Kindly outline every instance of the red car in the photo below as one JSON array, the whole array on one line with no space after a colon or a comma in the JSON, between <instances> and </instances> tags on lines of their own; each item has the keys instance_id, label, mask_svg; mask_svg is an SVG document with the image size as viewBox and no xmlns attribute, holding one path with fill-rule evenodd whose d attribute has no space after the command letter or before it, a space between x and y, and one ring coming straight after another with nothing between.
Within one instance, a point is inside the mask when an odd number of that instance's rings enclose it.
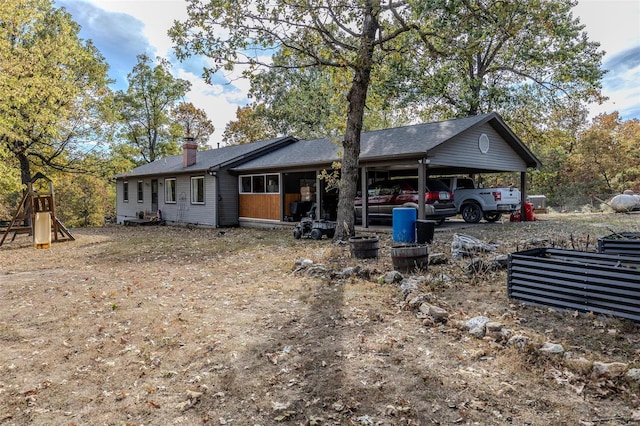
<instances>
[{"instance_id":1,"label":"red car","mask_svg":"<svg viewBox=\"0 0 640 426\"><path fill-rule=\"evenodd\" d=\"M393 208L400 207L412 207L418 210L418 202L417 179L393 179L372 183L368 189L368 216L370 220L392 221ZM433 220L440 224L448 217L456 216L457 212L454 203L454 195L442 181L435 179L427 179L427 186L425 194L425 207L426 219ZM362 221L362 197L356 197L355 202L356 221Z\"/></svg>"}]
</instances>

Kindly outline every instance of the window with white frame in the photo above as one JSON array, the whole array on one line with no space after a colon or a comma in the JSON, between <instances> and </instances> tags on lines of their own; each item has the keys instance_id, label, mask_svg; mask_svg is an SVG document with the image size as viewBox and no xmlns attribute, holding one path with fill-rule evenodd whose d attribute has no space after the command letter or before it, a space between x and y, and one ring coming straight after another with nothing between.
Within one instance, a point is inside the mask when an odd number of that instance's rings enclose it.
<instances>
[{"instance_id":1,"label":"window with white frame","mask_svg":"<svg viewBox=\"0 0 640 426\"><path fill-rule=\"evenodd\" d=\"M203 175L198 177L191 177L191 204L204 204L204 179Z\"/></svg>"},{"instance_id":2,"label":"window with white frame","mask_svg":"<svg viewBox=\"0 0 640 426\"><path fill-rule=\"evenodd\" d=\"M261 174L259 175L250 175L240 176L240 192L245 194L258 193L280 193L280 180L278 174Z\"/></svg>"},{"instance_id":3,"label":"window with white frame","mask_svg":"<svg viewBox=\"0 0 640 426\"><path fill-rule=\"evenodd\" d=\"M128 181L124 181L123 184L123 202L128 202L129 200L129 190Z\"/></svg>"},{"instance_id":4,"label":"window with white frame","mask_svg":"<svg viewBox=\"0 0 640 426\"><path fill-rule=\"evenodd\" d=\"M141 203L144 201L143 198L143 181L138 181L137 184L137 200L140 204Z\"/></svg>"},{"instance_id":5,"label":"window with white frame","mask_svg":"<svg viewBox=\"0 0 640 426\"><path fill-rule=\"evenodd\" d=\"M176 203L176 179L174 178L167 178L169 179L165 179L165 203Z\"/></svg>"}]
</instances>

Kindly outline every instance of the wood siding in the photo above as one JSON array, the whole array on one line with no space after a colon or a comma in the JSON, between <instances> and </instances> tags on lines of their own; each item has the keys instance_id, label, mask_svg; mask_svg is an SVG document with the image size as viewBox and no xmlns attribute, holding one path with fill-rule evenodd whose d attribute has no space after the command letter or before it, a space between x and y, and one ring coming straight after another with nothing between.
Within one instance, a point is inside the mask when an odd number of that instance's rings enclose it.
<instances>
[{"instance_id":1,"label":"wood siding","mask_svg":"<svg viewBox=\"0 0 640 426\"><path fill-rule=\"evenodd\" d=\"M240 194L239 205L240 217L275 220L281 220L280 198L280 194Z\"/></svg>"},{"instance_id":2,"label":"wood siding","mask_svg":"<svg viewBox=\"0 0 640 426\"><path fill-rule=\"evenodd\" d=\"M526 164L523 160L489 124L486 124L472 129L441 145L428 153L432 165L441 165L465 168L475 168L499 171L523 172L527 170ZM484 154L480 151L478 143L480 135L484 133L488 136L490 143L488 152Z\"/></svg>"}]
</instances>

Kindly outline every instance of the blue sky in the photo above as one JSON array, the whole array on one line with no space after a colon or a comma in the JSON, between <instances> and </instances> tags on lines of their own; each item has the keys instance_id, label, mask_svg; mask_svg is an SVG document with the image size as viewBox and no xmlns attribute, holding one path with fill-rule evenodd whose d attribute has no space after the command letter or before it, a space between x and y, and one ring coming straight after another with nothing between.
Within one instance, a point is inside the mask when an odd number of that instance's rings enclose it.
<instances>
[{"instance_id":1,"label":"blue sky","mask_svg":"<svg viewBox=\"0 0 640 426\"><path fill-rule=\"evenodd\" d=\"M173 56L171 39L166 35L174 20L185 20L187 16L184 0L55 0L56 6L65 7L82 27L81 38L91 39L104 56L110 67L110 77L116 81L114 89L126 89L126 77L136 63L136 55L145 53L152 57L161 56L171 60L175 76L192 82L192 90L187 96L187 100L206 112L216 129L210 143L213 148L222 143L221 138L227 122L234 120L237 107L247 104L248 82L233 75L219 75L209 86L200 77L201 71L210 61L205 58L194 58L180 64ZM611 99L603 105L593 105L592 115L605 112L619 111L623 119L640 118L640 0L580 0L573 13L586 25L585 29L591 40L598 41L605 52L603 67L609 71L603 81L603 93Z\"/></svg>"}]
</instances>

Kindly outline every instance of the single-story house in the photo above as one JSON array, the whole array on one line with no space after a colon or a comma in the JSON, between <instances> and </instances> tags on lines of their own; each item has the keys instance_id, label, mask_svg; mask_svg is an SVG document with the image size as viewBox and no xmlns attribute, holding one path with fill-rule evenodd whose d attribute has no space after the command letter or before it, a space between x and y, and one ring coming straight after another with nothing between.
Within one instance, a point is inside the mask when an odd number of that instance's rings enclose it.
<instances>
[{"instance_id":1,"label":"single-story house","mask_svg":"<svg viewBox=\"0 0 640 426\"><path fill-rule=\"evenodd\" d=\"M189 142L183 143L183 155L176 155L161 159L135 168L129 172L116 175L116 205L117 223L122 224L127 221L149 216L159 216L168 223L189 224L217 227L238 225L238 207L239 203L238 178L228 171L231 167L292 143L298 140L291 137L282 137L246 144L197 152L197 145ZM274 191L279 189L267 188Z\"/></svg>"},{"instance_id":2,"label":"single-story house","mask_svg":"<svg viewBox=\"0 0 640 426\"><path fill-rule=\"evenodd\" d=\"M326 182L318 177L322 171L330 169L333 162L340 160L341 146L336 138L301 140L289 137L199 152L197 163L185 166L179 155L138 167L129 173L117 176L117 206L118 222L142 209L161 208L163 218L169 222L224 226L297 220L313 206L319 217L336 218L337 192L327 188ZM496 112L466 118L420 124L362 133L359 163L361 170L359 184L363 194L371 181L392 176L417 176L421 188L429 175L511 172L520 172L521 194L526 197L526 170L540 166L540 162L510 129ZM129 200L128 182L135 182L136 198ZM164 190L154 193L154 182L164 182ZM424 217L424 211L418 211L419 217Z\"/></svg>"}]
</instances>

